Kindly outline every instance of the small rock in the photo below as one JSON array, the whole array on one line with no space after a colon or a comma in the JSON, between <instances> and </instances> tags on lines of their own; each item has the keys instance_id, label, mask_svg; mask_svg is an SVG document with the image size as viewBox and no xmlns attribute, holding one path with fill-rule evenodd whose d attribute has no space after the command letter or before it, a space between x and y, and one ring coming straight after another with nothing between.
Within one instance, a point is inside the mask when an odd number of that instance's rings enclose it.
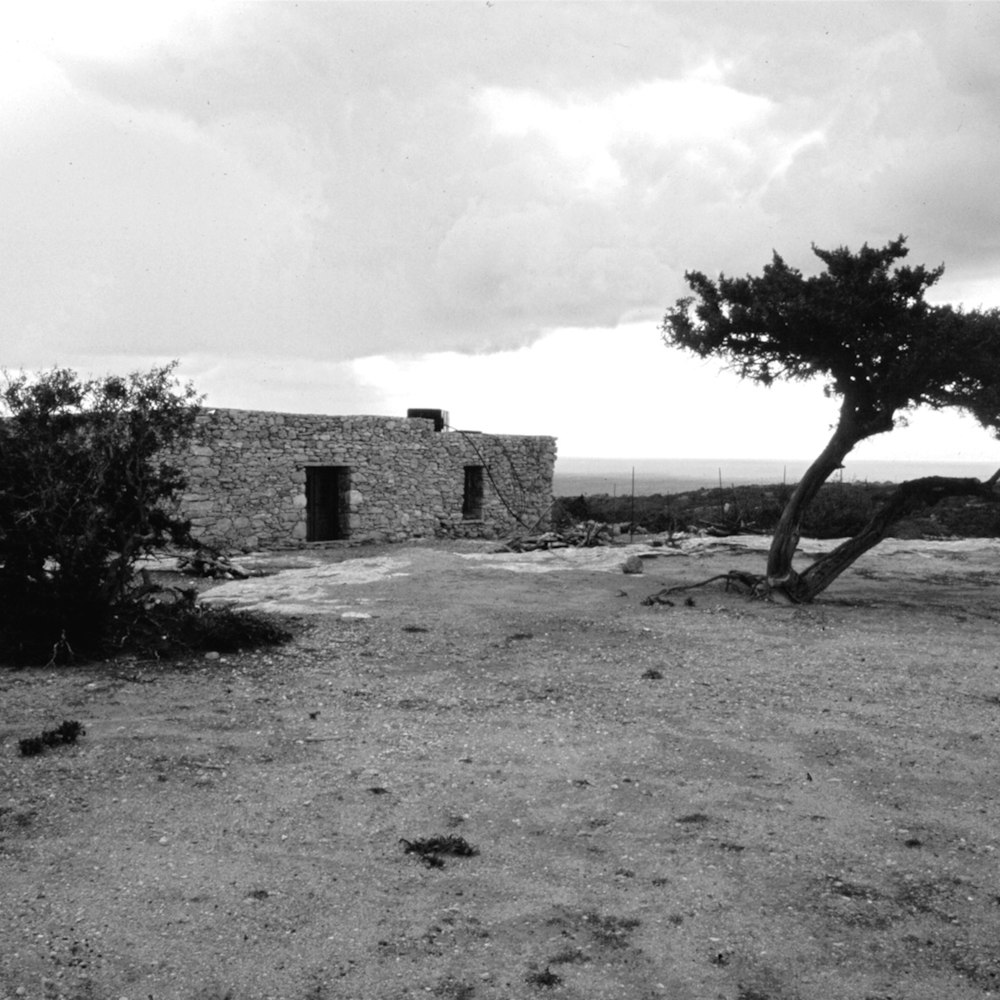
<instances>
[{"instance_id":1,"label":"small rock","mask_svg":"<svg viewBox=\"0 0 1000 1000\"><path fill-rule=\"evenodd\" d=\"M169 844L169 837L164 836L159 839L158 843L162 846L165 846Z\"/></svg>"},{"instance_id":2,"label":"small rock","mask_svg":"<svg viewBox=\"0 0 1000 1000\"><path fill-rule=\"evenodd\" d=\"M216 651L211 651L204 654L204 658L207 660L217 660L221 658L221 654Z\"/></svg>"},{"instance_id":3,"label":"small rock","mask_svg":"<svg viewBox=\"0 0 1000 1000\"><path fill-rule=\"evenodd\" d=\"M633 555L628 557L622 565L622 572L626 574L642 574L644 569L643 560L637 556Z\"/></svg>"}]
</instances>

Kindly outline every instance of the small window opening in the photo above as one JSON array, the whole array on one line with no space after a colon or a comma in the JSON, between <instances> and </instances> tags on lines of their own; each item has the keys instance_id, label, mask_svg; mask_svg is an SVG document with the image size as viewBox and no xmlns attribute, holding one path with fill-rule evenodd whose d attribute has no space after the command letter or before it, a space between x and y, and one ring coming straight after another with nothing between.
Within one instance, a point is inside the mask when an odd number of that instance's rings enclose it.
<instances>
[{"instance_id":1,"label":"small window opening","mask_svg":"<svg viewBox=\"0 0 1000 1000\"><path fill-rule=\"evenodd\" d=\"M463 502L463 520L481 520L483 515L483 466L466 466L465 470Z\"/></svg>"}]
</instances>

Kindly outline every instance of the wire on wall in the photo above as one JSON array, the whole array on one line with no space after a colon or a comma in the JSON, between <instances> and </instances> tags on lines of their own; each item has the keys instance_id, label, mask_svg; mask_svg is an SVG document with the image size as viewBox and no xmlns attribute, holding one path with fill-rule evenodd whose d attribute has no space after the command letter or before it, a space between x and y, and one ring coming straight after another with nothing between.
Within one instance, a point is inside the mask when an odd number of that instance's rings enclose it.
<instances>
[{"instance_id":1,"label":"wire on wall","mask_svg":"<svg viewBox=\"0 0 1000 1000\"><path fill-rule=\"evenodd\" d=\"M461 434L470 445L479 459L494 490L503 505L516 523L529 532L533 532L548 514L548 510L532 525L526 523L495 479L490 465L477 443L473 434L446 424L447 430ZM503 442L496 441L496 437L491 435L491 439L498 444L509 465L513 480L520 496L513 501L518 504L522 512L526 506L525 499L527 491L518 472L517 466Z\"/></svg>"}]
</instances>

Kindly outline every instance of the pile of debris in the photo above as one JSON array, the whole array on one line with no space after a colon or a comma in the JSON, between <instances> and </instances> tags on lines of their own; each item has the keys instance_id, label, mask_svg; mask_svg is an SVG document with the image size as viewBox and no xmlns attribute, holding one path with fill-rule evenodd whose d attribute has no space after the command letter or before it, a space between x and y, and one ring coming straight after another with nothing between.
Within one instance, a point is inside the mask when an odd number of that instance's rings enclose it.
<instances>
[{"instance_id":1,"label":"pile of debris","mask_svg":"<svg viewBox=\"0 0 1000 1000\"><path fill-rule=\"evenodd\" d=\"M237 580L248 579L249 574L234 564L223 554L206 546L201 546L192 553L180 556L177 562L177 569L184 574L214 579Z\"/></svg>"},{"instance_id":2,"label":"pile of debris","mask_svg":"<svg viewBox=\"0 0 1000 1000\"><path fill-rule=\"evenodd\" d=\"M500 551L511 552L523 552L574 547L591 547L613 545L618 531L617 526L602 522L586 521L575 525L561 532L549 531L538 535L513 537L506 542Z\"/></svg>"}]
</instances>

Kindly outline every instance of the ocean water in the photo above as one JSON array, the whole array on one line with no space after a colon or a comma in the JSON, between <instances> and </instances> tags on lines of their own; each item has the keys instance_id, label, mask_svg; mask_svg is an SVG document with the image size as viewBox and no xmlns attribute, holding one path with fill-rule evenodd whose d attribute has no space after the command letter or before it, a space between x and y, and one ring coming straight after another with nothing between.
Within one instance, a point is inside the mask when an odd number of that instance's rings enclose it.
<instances>
[{"instance_id":1,"label":"ocean water","mask_svg":"<svg viewBox=\"0 0 1000 1000\"><path fill-rule=\"evenodd\" d=\"M810 462L803 460L745 459L646 459L558 458L554 478L555 496L608 495L630 495L633 487L633 469L635 494L639 496L676 493L708 487L731 485L796 483ZM874 461L849 461L830 481L857 482L897 482L932 475L990 478L1000 463L967 462Z\"/></svg>"}]
</instances>

